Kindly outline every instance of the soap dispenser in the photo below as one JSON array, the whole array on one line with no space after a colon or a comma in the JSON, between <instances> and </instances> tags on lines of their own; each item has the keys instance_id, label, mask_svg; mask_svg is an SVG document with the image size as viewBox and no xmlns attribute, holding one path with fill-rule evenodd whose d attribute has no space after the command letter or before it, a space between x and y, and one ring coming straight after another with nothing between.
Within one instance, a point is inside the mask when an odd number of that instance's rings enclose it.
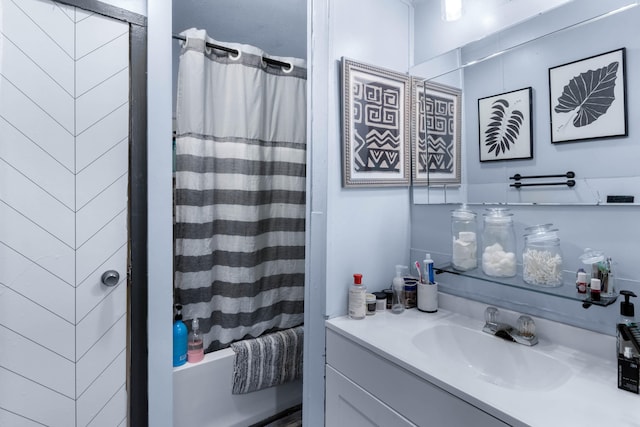
<instances>
[{"instance_id":1,"label":"soap dispenser","mask_svg":"<svg viewBox=\"0 0 640 427\"><path fill-rule=\"evenodd\" d=\"M396 271L396 275L393 279L392 284L392 289L393 293L391 311L395 314L399 314L403 312L405 308L405 302L404 287L405 283L404 278L404 273L408 270L408 266L399 265L395 266Z\"/></svg>"},{"instance_id":2,"label":"soap dispenser","mask_svg":"<svg viewBox=\"0 0 640 427\"><path fill-rule=\"evenodd\" d=\"M624 300L620 304L620 319L619 323L629 325L635 322L634 304L630 302L630 297L636 297L636 295L633 291L623 290L619 293L624 296Z\"/></svg>"},{"instance_id":3,"label":"soap dispenser","mask_svg":"<svg viewBox=\"0 0 640 427\"><path fill-rule=\"evenodd\" d=\"M192 321L192 327L191 331L188 336L188 342L187 361L190 363L196 363L202 361L204 357L204 352L203 341L202 336L199 329L199 321L196 317Z\"/></svg>"},{"instance_id":4,"label":"soap dispenser","mask_svg":"<svg viewBox=\"0 0 640 427\"><path fill-rule=\"evenodd\" d=\"M625 300L620 303L620 317L617 327L616 335L617 339L618 379L618 388L638 394L639 393L640 371L639 365L640 359L640 329L635 320L634 305L630 301L630 297L636 297L635 293L627 290L623 290L619 293L624 296Z\"/></svg>"},{"instance_id":5,"label":"soap dispenser","mask_svg":"<svg viewBox=\"0 0 640 427\"><path fill-rule=\"evenodd\" d=\"M173 366L175 367L183 365L187 362L187 347L188 333L186 325L182 321L182 304L175 304L175 309L176 313L174 318L173 331Z\"/></svg>"}]
</instances>

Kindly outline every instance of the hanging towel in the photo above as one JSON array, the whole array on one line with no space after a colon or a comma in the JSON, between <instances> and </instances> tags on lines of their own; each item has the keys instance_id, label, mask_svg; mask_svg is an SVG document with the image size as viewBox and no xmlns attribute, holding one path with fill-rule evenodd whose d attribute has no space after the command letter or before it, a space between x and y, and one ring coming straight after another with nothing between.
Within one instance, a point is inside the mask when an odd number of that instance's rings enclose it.
<instances>
[{"instance_id":1,"label":"hanging towel","mask_svg":"<svg viewBox=\"0 0 640 427\"><path fill-rule=\"evenodd\" d=\"M296 327L250 339L232 343L231 347L235 353L232 394L242 394L251 392L292 381L302 377L303 344L303 326Z\"/></svg>"}]
</instances>

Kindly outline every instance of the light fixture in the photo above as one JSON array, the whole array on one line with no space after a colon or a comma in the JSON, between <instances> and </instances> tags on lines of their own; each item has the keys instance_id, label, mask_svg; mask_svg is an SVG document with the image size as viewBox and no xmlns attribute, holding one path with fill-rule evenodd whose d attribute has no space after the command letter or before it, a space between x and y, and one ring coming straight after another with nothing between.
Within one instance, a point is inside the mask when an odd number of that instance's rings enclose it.
<instances>
[{"instance_id":1,"label":"light fixture","mask_svg":"<svg viewBox=\"0 0 640 427\"><path fill-rule=\"evenodd\" d=\"M460 19L462 15L462 0L441 0L441 7L442 19L445 21L454 21Z\"/></svg>"}]
</instances>

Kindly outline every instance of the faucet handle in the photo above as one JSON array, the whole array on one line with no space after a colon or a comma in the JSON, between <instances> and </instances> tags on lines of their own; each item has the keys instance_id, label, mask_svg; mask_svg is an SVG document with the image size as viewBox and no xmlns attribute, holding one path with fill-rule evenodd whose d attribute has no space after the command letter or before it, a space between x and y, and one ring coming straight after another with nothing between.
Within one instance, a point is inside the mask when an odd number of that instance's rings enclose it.
<instances>
[{"instance_id":1,"label":"faucet handle","mask_svg":"<svg viewBox=\"0 0 640 427\"><path fill-rule=\"evenodd\" d=\"M490 306L485 309L484 318L485 316L485 322L489 324L496 324L498 323L499 311L496 307Z\"/></svg>"},{"instance_id":2,"label":"faucet handle","mask_svg":"<svg viewBox=\"0 0 640 427\"><path fill-rule=\"evenodd\" d=\"M526 315L521 315L517 321L517 325L518 333L523 337L528 339L532 339L536 334L536 329L534 320L530 317Z\"/></svg>"}]
</instances>

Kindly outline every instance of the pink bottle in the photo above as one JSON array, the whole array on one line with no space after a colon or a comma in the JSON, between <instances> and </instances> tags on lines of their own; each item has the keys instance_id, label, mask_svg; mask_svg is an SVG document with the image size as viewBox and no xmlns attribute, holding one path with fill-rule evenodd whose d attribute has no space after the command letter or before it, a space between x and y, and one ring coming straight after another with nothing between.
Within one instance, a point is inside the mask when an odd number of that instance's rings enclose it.
<instances>
[{"instance_id":1,"label":"pink bottle","mask_svg":"<svg viewBox=\"0 0 640 427\"><path fill-rule=\"evenodd\" d=\"M196 363L201 361L204 357L204 353L203 342L202 337L199 330L199 326L198 319L194 318L192 321L192 329L188 337L188 344L187 361L190 363Z\"/></svg>"}]
</instances>

